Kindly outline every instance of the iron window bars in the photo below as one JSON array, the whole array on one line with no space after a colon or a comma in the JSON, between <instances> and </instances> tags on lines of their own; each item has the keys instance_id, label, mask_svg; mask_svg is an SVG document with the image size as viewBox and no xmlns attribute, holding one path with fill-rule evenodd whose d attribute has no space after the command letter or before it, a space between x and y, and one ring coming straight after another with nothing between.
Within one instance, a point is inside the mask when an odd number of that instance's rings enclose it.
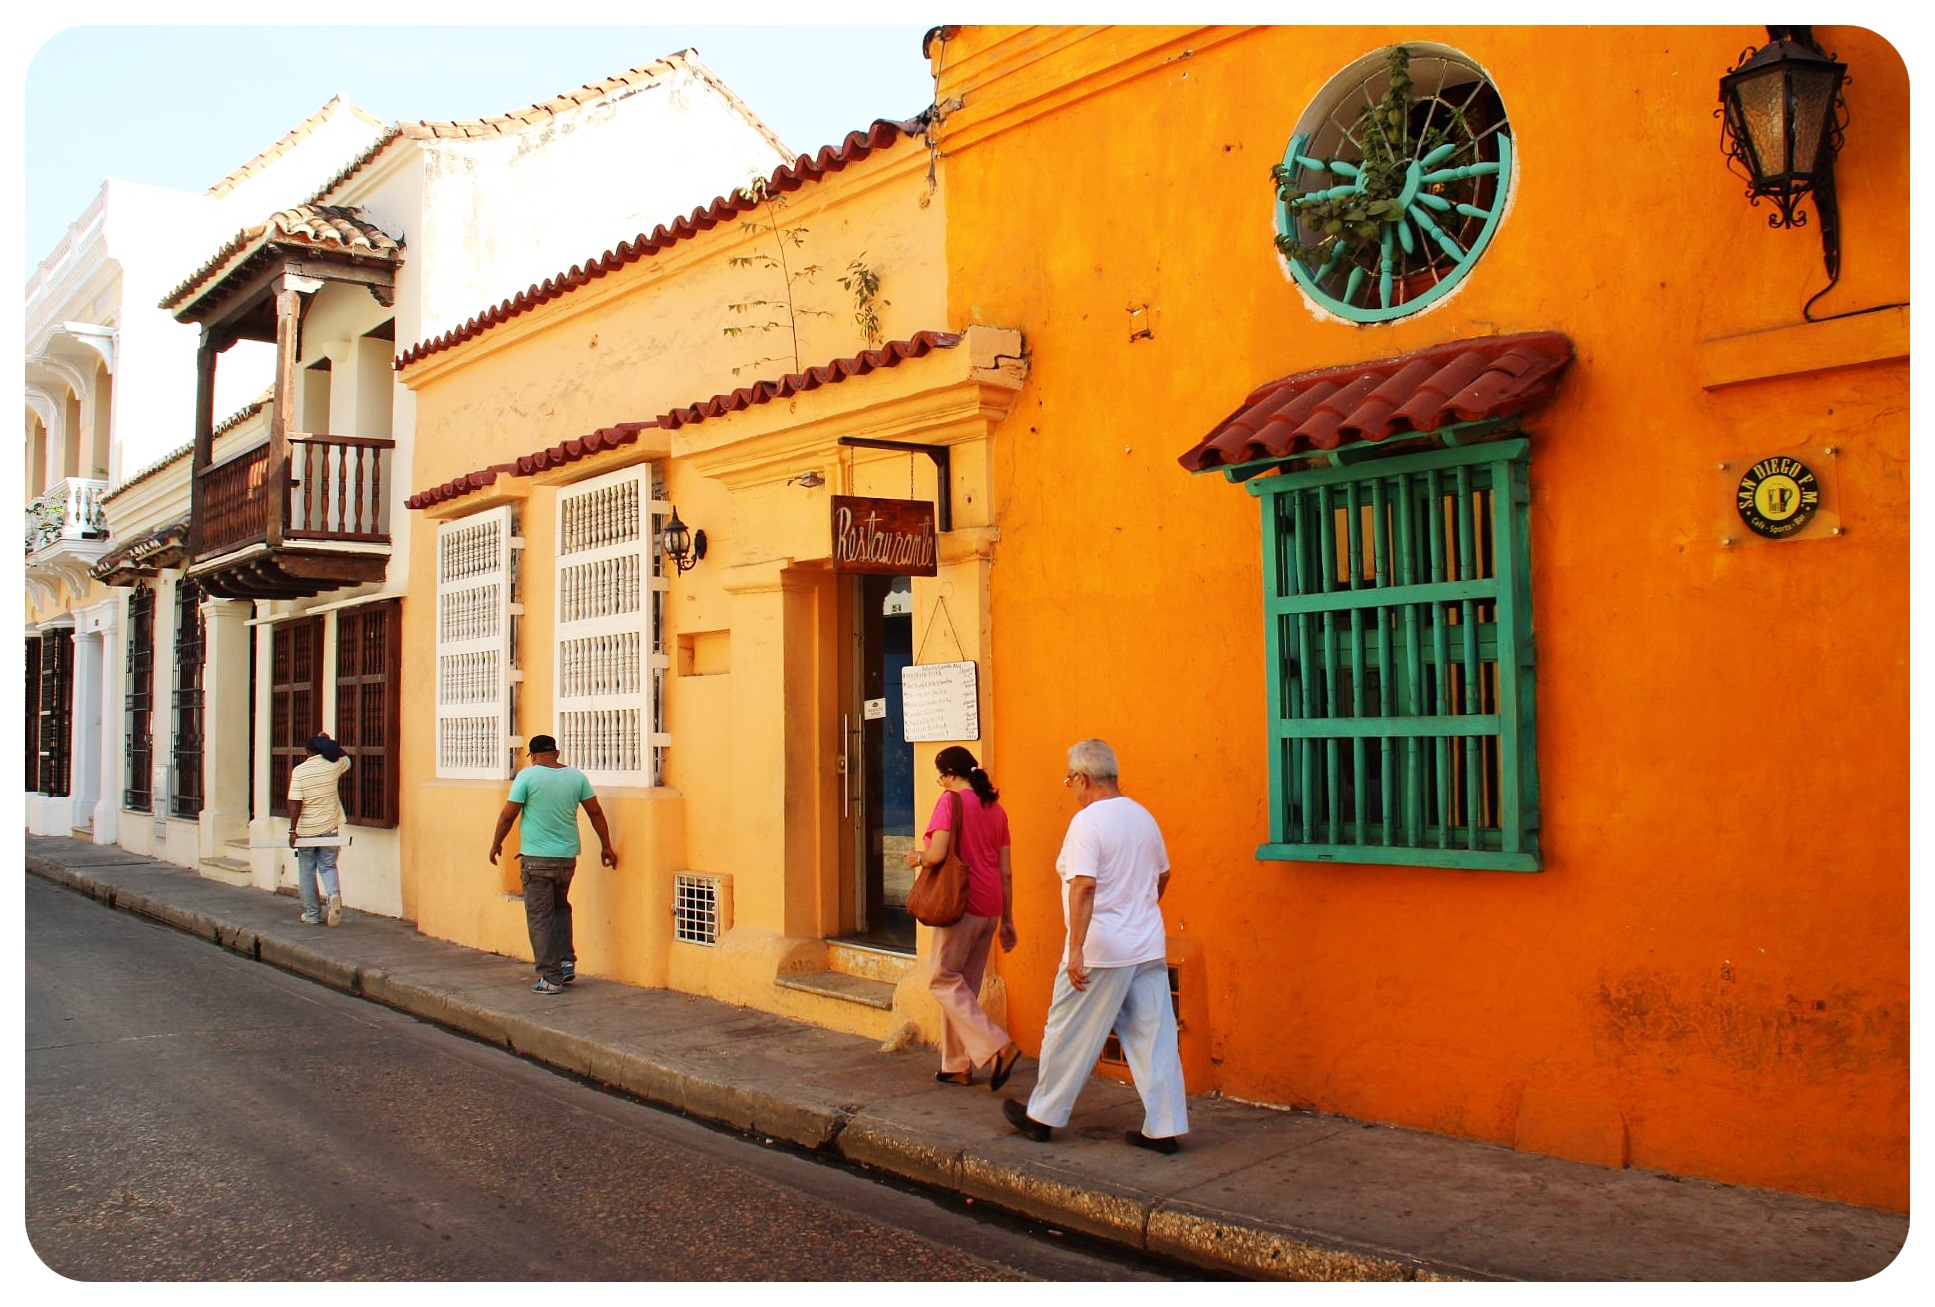
<instances>
[{"instance_id":1,"label":"iron window bars","mask_svg":"<svg viewBox=\"0 0 1935 1307\"><path fill-rule=\"evenodd\" d=\"M154 637L155 591L149 584L139 584L130 597L128 607L129 636L125 704L125 749L124 808L148 813L152 808L154 673Z\"/></svg>"}]
</instances>

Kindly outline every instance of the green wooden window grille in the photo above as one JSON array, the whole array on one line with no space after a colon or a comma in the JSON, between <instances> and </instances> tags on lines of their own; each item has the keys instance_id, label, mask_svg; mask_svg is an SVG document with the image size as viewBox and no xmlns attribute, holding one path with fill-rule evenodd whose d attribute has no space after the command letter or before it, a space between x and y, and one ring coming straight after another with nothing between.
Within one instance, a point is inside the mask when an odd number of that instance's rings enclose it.
<instances>
[{"instance_id":1,"label":"green wooden window grille","mask_svg":"<svg viewBox=\"0 0 1935 1307\"><path fill-rule=\"evenodd\" d=\"M1540 870L1534 722L1534 665L1530 600L1527 442L1522 438L1261 478L1247 484L1262 502L1270 739L1271 839L1257 850L1261 859L1421 865L1523 871Z\"/></svg>"}]
</instances>

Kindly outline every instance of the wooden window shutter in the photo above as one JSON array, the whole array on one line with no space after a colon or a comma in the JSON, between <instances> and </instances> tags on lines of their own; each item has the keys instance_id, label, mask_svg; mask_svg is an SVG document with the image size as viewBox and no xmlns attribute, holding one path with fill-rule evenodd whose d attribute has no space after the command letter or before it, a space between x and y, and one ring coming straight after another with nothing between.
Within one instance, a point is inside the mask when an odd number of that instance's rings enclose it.
<instances>
[{"instance_id":1,"label":"wooden window shutter","mask_svg":"<svg viewBox=\"0 0 1935 1307\"><path fill-rule=\"evenodd\" d=\"M353 764L341 787L345 817L352 824L393 828L398 823L398 747L400 731L401 637L400 600L392 599L343 610L337 615L336 674L336 738Z\"/></svg>"}]
</instances>

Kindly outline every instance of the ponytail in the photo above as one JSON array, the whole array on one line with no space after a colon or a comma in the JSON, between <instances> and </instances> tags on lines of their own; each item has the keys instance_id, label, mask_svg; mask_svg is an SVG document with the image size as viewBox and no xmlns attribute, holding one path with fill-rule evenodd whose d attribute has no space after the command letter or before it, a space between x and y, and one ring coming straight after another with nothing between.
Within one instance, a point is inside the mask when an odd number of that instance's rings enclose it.
<instances>
[{"instance_id":1,"label":"ponytail","mask_svg":"<svg viewBox=\"0 0 1935 1307\"><path fill-rule=\"evenodd\" d=\"M998 800L999 794L985 771L977 766L972 769L967 779L984 807L990 805Z\"/></svg>"}]
</instances>

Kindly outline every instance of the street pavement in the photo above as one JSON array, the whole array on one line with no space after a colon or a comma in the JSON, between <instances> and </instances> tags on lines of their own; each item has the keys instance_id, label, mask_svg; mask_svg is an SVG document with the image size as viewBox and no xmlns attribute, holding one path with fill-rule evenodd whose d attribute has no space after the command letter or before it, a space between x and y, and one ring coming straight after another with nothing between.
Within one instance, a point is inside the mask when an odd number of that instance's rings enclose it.
<instances>
[{"instance_id":1,"label":"street pavement","mask_svg":"<svg viewBox=\"0 0 1935 1307\"><path fill-rule=\"evenodd\" d=\"M77 840L27 837L27 871L273 966L398 1009L632 1096L1124 1246L1217 1271L1264 1279L1602 1281L1860 1281L1888 1270L1884 1280L1905 1284L1910 1268L1892 1264L1908 1237L1905 1215L1634 1169L1610 1170L1463 1139L1201 1095L1190 1102L1191 1130L1180 1153L1165 1157L1125 1146L1122 1134L1141 1122L1133 1089L1097 1078L1083 1095L1073 1122L1044 1145L1013 1133L987 1089L937 1085L931 1050L883 1051L874 1041L675 991L642 989L585 975L562 997L533 995L529 964L425 937L404 921L347 910L337 930L300 925L290 897L222 884L168 863ZM1025 1058L1002 1095L1026 1099L1035 1065Z\"/></svg>"}]
</instances>

